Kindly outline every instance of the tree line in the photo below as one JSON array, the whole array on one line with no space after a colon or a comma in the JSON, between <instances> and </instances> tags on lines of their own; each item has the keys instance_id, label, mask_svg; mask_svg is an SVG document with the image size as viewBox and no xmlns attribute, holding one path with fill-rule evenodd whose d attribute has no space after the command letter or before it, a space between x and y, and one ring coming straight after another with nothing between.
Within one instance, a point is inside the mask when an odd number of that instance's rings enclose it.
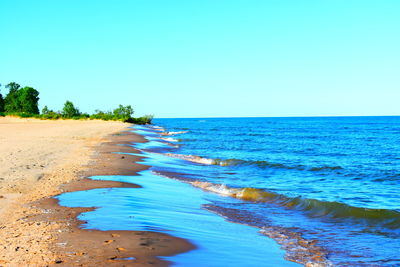
<instances>
[{"instance_id":1,"label":"tree line","mask_svg":"<svg viewBox=\"0 0 400 267\"><path fill-rule=\"evenodd\" d=\"M0 116L11 115L22 117L33 117L43 119L87 119L116 120L139 124L150 124L153 118L153 115L147 115L137 118L133 117L134 111L131 105L124 106L120 105L111 111L106 111L96 110L94 114L83 113L70 101L66 101L61 111L54 111L45 106L40 113L39 108L39 92L35 89L29 86L21 87L17 82L11 82L4 87L8 89L8 93L4 98L0 90Z\"/></svg>"}]
</instances>

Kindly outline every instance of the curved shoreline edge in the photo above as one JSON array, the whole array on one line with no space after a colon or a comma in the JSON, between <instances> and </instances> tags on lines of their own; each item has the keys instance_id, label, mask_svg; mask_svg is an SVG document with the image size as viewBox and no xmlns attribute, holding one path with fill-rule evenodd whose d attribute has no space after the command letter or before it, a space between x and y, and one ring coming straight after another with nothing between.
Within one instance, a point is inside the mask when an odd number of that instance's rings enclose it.
<instances>
[{"instance_id":1,"label":"curved shoreline edge","mask_svg":"<svg viewBox=\"0 0 400 267\"><path fill-rule=\"evenodd\" d=\"M18 212L19 216L16 220L21 228L17 229L5 219L0 222L0 232L8 238L1 242L3 252L0 258L0 266L14 266L18 265L39 266L55 265L62 266L76 266L80 265L89 266L97 265L102 266L169 266L169 262L157 258L157 256L169 256L188 251L195 248L189 241L161 233L145 231L104 231L79 229L81 223L77 218L80 213L92 210L87 208L71 208L59 206L57 199L51 198L60 193L101 188L128 187L136 188L141 187L134 184L109 181L98 181L85 178L97 175L122 175L135 176L137 172L150 168L136 163L142 157L114 153L118 152L135 152L133 147L127 145L137 142L147 142L143 137L130 131L125 129L109 136L95 147L92 162L86 166L82 166L85 162L81 163L81 169L69 183L54 184L54 190L47 192L39 199L30 198L31 202L21 198L16 206L24 204Z\"/></svg>"},{"instance_id":2,"label":"curved shoreline edge","mask_svg":"<svg viewBox=\"0 0 400 267\"><path fill-rule=\"evenodd\" d=\"M82 213L96 208L72 208L60 206L56 199L45 199L38 204L39 209L50 210L49 217L54 221L63 220L68 227L59 235L57 242L53 245L52 250L57 252L58 259L54 260L67 266L72 264L88 266L98 265L117 266L125 265L144 266L168 266L170 262L156 258L160 256L170 256L185 252L195 248L189 241L163 233L147 231L110 231L88 230L79 228L82 222L76 217ZM109 141L100 144L97 149L96 159L87 170L82 173L83 178L61 186L63 192L71 192L102 188L114 188L121 187L140 188L140 185L121 182L94 180L86 178L92 176L114 175L123 176L136 176L138 172L148 169L150 167L137 163L142 157L125 154L118 154L118 152L129 153L138 153L130 144L140 142L148 142L143 137L128 130L110 136Z\"/></svg>"}]
</instances>

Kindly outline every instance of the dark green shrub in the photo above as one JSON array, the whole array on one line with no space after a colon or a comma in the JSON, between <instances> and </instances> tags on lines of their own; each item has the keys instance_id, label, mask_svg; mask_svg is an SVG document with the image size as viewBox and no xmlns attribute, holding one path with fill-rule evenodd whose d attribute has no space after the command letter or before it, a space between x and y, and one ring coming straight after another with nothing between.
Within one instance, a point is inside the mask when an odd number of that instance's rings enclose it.
<instances>
[{"instance_id":1,"label":"dark green shrub","mask_svg":"<svg viewBox=\"0 0 400 267\"><path fill-rule=\"evenodd\" d=\"M42 119L46 119L55 120L63 118L61 117L63 116L59 113L58 113L52 111L50 112L46 113L48 114L44 114L40 115L40 118Z\"/></svg>"},{"instance_id":2,"label":"dark green shrub","mask_svg":"<svg viewBox=\"0 0 400 267\"><path fill-rule=\"evenodd\" d=\"M45 106L44 107L42 110L42 114L45 114L54 113L54 111L47 108L49 107Z\"/></svg>"},{"instance_id":3,"label":"dark green shrub","mask_svg":"<svg viewBox=\"0 0 400 267\"><path fill-rule=\"evenodd\" d=\"M21 111L27 113L35 114L39 114L38 104L39 98L39 92L33 88L31 87L24 87L18 91L18 96L21 107Z\"/></svg>"},{"instance_id":4,"label":"dark green shrub","mask_svg":"<svg viewBox=\"0 0 400 267\"><path fill-rule=\"evenodd\" d=\"M1 93L0 94L0 112L4 112L5 111L4 108L4 99Z\"/></svg>"},{"instance_id":5,"label":"dark green shrub","mask_svg":"<svg viewBox=\"0 0 400 267\"><path fill-rule=\"evenodd\" d=\"M78 108L77 109L71 101L66 101L63 108L62 112L62 116L65 118L73 118L81 115L81 114Z\"/></svg>"},{"instance_id":6,"label":"dark green shrub","mask_svg":"<svg viewBox=\"0 0 400 267\"><path fill-rule=\"evenodd\" d=\"M20 85L14 82L10 82L10 83L6 85L6 88L10 89L4 100L4 108L5 112L17 112L21 111L21 107L18 96L18 91L20 87Z\"/></svg>"},{"instance_id":7,"label":"dark green shrub","mask_svg":"<svg viewBox=\"0 0 400 267\"><path fill-rule=\"evenodd\" d=\"M144 125L146 124L150 124L152 123L153 115L146 115L141 117L135 118L131 118L131 120L125 122L130 122L132 123Z\"/></svg>"},{"instance_id":8,"label":"dark green shrub","mask_svg":"<svg viewBox=\"0 0 400 267\"><path fill-rule=\"evenodd\" d=\"M115 118L114 114L110 112L106 112L98 110L96 110L95 113L90 116L90 119L107 120L115 120Z\"/></svg>"},{"instance_id":9,"label":"dark green shrub","mask_svg":"<svg viewBox=\"0 0 400 267\"><path fill-rule=\"evenodd\" d=\"M136 118L133 117L134 111L131 105L124 106L120 105L112 111L103 112L105 111L96 110L94 114L82 113L79 110L71 101L66 101L62 110L62 111L55 112L46 106L42 110L42 114L39 114L38 104L39 98L39 92L35 89L28 86L21 88L19 84L11 81L6 87L10 90L4 99L0 93L0 116L15 116L23 118L28 118L32 117L42 119L46 119L55 120L64 118L77 120L86 119L110 120L128 122L138 124L151 124L153 117L151 114Z\"/></svg>"},{"instance_id":10,"label":"dark green shrub","mask_svg":"<svg viewBox=\"0 0 400 267\"><path fill-rule=\"evenodd\" d=\"M39 114L38 104L39 98L39 92L33 88L27 86L20 89L20 85L14 82L10 82L6 87L9 88L9 92L4 100L4 110L7 112L21 112L35 114Z\"/></svg>"},{"instance_id":11,"label":"dark green shrub","mask_svg":"<svg viewBox=\"0 0 400 267\"><path fill-rule=\"evenodd\" d=\"M129 105L125 106L121 105L119 105L119 107L113 110L113 114L115 118L115 119L124 121L127 120L128 120L133 117L132 116L134 112L132 107Z\"/></svg>"},{"instance_id":12,"label":"dark green shrub","mask_svg":"<svg viewBox=\"0 0 400 267\"><path fill-rule=\"evenodd\" d=\"M13 116L22 118L26 118L37 117L41 115L35 114L24 112L5 112L5 115L8 116Z\"/></svg>"}]
</instances>

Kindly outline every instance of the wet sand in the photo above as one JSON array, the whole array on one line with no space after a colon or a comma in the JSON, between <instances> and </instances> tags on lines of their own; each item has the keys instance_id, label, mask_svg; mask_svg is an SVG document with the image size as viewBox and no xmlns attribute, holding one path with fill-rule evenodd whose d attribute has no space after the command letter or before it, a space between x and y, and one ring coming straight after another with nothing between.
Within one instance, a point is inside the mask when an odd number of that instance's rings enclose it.
<instances>
[{"instance_id":1,"label":"wet sand","mask_svg":"<svg viewBox=\"0 0 400 267\"><path fill-rule=\"evenodd\" d=\"M195 248L188 241L160 233L140 231L107 231L83 230L79 228L80 222L75 218L82 212L91 210L87 208L69 208L59 206L56 200L51 197L60 193L98 188L121 187L140 187L134 184L108 181L96 181L84 178L93 175L133 175L149 167L135 163L141 158L137 156L117 154L112 152L134 152L133 148L129 146L130 142L145 142L144 137L125 131L128 125L116 122L68 121L49 121L25 120L0 118L0 143L2 162L7 162L7 157L16 154L15 161L1 167L0 172L4 179L0 181L1 206L5 206L0 213L0 266L42 266L54 264L68 266L166 266L168 262L160 260L156 256L174 255ZM48 169L43 173L39 160L47 159ZM35 171L31 173L26 166L32 166ZM34 163L27 164L36 158Z\"/></svg>"}]
</instances>

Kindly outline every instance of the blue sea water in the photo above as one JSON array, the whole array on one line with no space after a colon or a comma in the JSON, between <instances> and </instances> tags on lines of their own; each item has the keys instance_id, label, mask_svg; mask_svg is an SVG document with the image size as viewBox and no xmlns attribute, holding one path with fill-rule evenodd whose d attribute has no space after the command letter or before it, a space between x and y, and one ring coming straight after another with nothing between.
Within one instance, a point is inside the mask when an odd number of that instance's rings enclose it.
<instances>
[{"instance_id":1,"label":"blue sea water","mask_svg":"<svg viewBox=\"0 0 400 267\"><path fill-rule=\"evenodd\" d=\"M304 241L312 241L325 252L325 256L333 265L360 266L387 266L400 265L400 117L325 117L321 118L219 118L197 119L155 119L154 124L162 127L172 135L164 139L175 146L153 147L153 151L181 159L186 162L185 166L164 166L155 164L154 171L168 177L189 181L194 185L214 193L241 199L241 203L220 203L203 207L219 214L234 222L252 225L264 230L266 234L284 245L284 239L291 240L294 236ZM286 249L298 254L297 249L286 245ZM275 231L279 231L285 235L276 236ZM159 137L149 135L150 139Z\"/></svg>"},{"instance_id":2,"label":"blue sea water","mask_svg":"<svg viewBox=\"0 0 400 267\"><path fill-rule=\"evenodd\" d=\"M80 215L87 222L83 227L107 230L147 230L164 232L191 240L199 248L190 252L165 258L178 266L296 266L292 261L302 264L315 263L319 266L400 266L400 198L399 194L400 178L400 117L332 117L328 118L225 118L191 119L154 119L154 126L135 126L134 130L147 138L147 143L132 144L144 158L142 163L152 167L133 177L104 176L92 178L139 183L143 188L100 189L62 194L58 198L63 206L95 206L100 208Z\"/></svg>"},{"instance_id":3,"label":"blue sea water","mask_svg":"<svg viewBox=\"0 0 400 267\"><path fill-rule=\"evenodd\" d=\"M283 260L284 253L274 241L266 238L258 233L259 229L239 224L230 223L200 207L208 203L225 202L226 200L217 195L213 195L176 180L166 178L153 174L149 171L143 171L137 176L103 176L91 177L96 180L109 180L140 184L144 188L121 188L99 189L68 193L58 196L61 205L73 207L98 207L93 211L84 213L78 217L86 222L83 226L84 229L112 230L153 231L165 233L190 240L195 244L197 248L187 253L180 254L170 257L162 257L166 260L172 262L174 266L201 266L208 267L231 266L282 266L295 267L300 265ZM250 236L251 242L247 241Z\"/></svg>"}]
</instances>

